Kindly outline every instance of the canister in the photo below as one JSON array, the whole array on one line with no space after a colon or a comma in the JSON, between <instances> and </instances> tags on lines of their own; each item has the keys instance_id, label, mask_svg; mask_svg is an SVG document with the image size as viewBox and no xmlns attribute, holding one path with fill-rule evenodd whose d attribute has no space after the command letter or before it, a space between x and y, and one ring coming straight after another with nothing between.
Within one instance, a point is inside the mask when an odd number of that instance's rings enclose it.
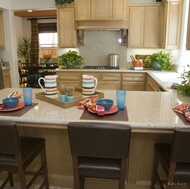
<instances>
[{"instance_id":1,"label":"canister","mask_svg":"<svg viewBox=\"0 0 190 189\"><path fill-rule=\"evenodd\" d=\"M119 55L117 54L110 54L109 57L109 66L114 67L119 67Z\"/></svg>"}]
</instances>

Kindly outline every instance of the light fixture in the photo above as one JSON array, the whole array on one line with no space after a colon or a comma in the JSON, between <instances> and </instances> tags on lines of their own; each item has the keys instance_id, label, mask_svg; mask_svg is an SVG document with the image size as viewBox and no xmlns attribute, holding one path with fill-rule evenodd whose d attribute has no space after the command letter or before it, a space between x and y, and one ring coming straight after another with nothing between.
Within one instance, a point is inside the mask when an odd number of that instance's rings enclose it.
<instances>
[{"instance_id":1,"label":"light fixture","mask_svg":"<svg viewBox=\"0 0 190 189\"><path fill-rule=\"evenodd\" d=\"M27 12L33 12L33 10L27 10Z\"/></svg>"}]
</instances>

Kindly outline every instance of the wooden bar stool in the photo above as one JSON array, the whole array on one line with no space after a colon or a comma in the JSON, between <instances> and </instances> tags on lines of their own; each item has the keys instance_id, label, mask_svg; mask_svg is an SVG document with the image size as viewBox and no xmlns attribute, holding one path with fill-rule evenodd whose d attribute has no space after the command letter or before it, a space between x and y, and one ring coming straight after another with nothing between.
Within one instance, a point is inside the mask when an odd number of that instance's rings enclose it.
<instances>
[{"instance_id":1,"label":"wooden bar stool","mask_svg":"<svg viewBox=\"0 0 190 189\"><path fill-rule=\"evenodd\" d=\"M5 185L9 182L11 187L15 186L14 185L13 180L13 174L18 174L20 183L20 188L22 189L26 189L30 188L38 176L43 176L44 178L40 188L46 187L46 189L49 189L48 175L47 168L46 156L45 145L45 139L41 138L27 137L21 137L19 136L16 123L12 122L4 121L0 121L0 173L3 172L7 172L8 174L7 178L5 179L0 187L2 189L3 189ZM41 165L36 172L26 172L27 167L29 166L38 155L42 156L41 157ZM26 183L26 179L25 175L28 174L32 177L28 183Z\"/></svg>"},{"instance_id":2,"label":"wooden bar stool","mask_svg":"<svg viewBox=\"0 0 190 189\"><path fill-rule=\"evenodd\" d=\"M129 152L131 129L129 125L124 125L104 123L92 123L84 122L86 123L78 122L72 122L68 124L69 137L70 139L71 152L73 159L74 185L74 189L83 189L84 185L85 177L99 178L108 179L115 179L119 180L119 189L125 189L126 169Z\"/></svg>"},{"instance_id":3,"label":"wooden bar stool","mask_svg":"<svg viewBox=\"0 0 190 189\"><path fill-rule=\"evenodd\" d=\"M189 148L190 144L190 128L181 128L183 129L178 129L174 131L173 143L172 144L168 143L156 143L155 146L155 153L153 169L153 173L152 180L151 189L155 189L155 185L156 181L158 181L161 188L164 189L164 183L166 183L166 189L170 189L174 188L174 186L178 187L183 186L188 186L189 188L190 178L190 152ZM167 177L165 181L162 180L159 175L158 170L159 165L161 165Z\"/></svg>"}]
</instances>

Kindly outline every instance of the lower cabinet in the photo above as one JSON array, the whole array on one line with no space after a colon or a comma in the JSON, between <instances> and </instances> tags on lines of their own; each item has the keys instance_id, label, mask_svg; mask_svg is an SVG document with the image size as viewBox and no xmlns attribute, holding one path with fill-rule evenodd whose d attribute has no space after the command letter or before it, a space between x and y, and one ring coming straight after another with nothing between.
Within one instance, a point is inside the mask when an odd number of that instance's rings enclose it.
<instances>
[{"instance_id":1,"label":"lower cabinet","mask_svg":"<svg viewBox=\"0 0 190 189\"><path fill-rule=\"evenodd\" d=\"M75 87L82 87L82 76L83 74L92 75L98 80L97 90L118 90L139 91L164 91L160 85L155 81L145 72L108 72L95 71L91 72L79 71L64 71L60 70L62 71L57 71L56 73L58 76L57 84L59 85L64 84L64 85L69 84Z\"/></svg>"},{"instance_id":2,"label":"lower cabinet","mask_svg":"<svg viewBox=\"0 0 190 189\"><path fill-rule=\"evenodd\" d=\"M75 72L68 72L64 71L66 72L59 71L61 72L57 72L58 77L57 82L58 86L63 85L67 85L67 84L71 85L75 87L81 87L82 84L80 83L82 82L81 79L81 73Z\"/></svg>"},{"instance_id":3,"label":"lower cabinet","mask_svg":"<svg viewBox=\"0 0 190 189\"><path fill-rule=\"evenodd\" d=\"M4 88L11 88L11 82L10 73L10 69L6 69L2 71L3 75L3 80Z\"/></svg>"},{"instance_id":4,"label":"lower cabinet","mask_svg":"<svg viewBox=\"0 0 190 189\"><path fill-rule=\"evenodd\" d=\"M145 81L146 73L122 73L122 83L121 88L122 90L137 91L144 91L145 89Z\"/></svg>"},{"instance_id":5,"label":"lower cabinet","mask_svg":"<svg viewBox=\"0 0 190 189\"><path fill-rule=\"evenodd\" d=\"M99 76L97 89L108 89L119 90L121 85L121 77L120 73L99 73Z\"/></svg>"},{"instance_id":6,"label":"lower cabinet","mask_svg":"<svg viewBox=\"0 0 190 189\"><path fill-rule=\"evenodd\" d=\"M157 83L149 76L147 76L146 79L146 91L156 91L161 92L159 91L164 91L164 89Z\"/></svg>"}]
</instances>

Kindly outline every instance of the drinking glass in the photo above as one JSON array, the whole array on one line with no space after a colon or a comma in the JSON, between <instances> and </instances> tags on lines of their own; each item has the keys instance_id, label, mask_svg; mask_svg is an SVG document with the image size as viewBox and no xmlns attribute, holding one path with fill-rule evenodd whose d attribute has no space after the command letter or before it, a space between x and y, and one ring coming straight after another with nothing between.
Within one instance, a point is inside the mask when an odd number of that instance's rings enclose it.
<instances>
[{"instance_id":1,"label":"drinking glass","mask_svg":"<svg viewBox=\"0 0 190 189\"><path fill-rule=\"evenodd\" d=\"M28 87L24 88L23 87L22 91L25 105L28 106L32 105L32 88Z\"/></svg>"},{"instance_id":2,"label":"drinking glass","mask_svg":"<svg viewBox=\"0 0 190 189\"><path fill-rule=\"evenodd\" d=\"M121 110L125 109L126 99L126 91L124 90L117 90L116 92L117 106L119 110Z\"/></svg>"}]
</instances>

